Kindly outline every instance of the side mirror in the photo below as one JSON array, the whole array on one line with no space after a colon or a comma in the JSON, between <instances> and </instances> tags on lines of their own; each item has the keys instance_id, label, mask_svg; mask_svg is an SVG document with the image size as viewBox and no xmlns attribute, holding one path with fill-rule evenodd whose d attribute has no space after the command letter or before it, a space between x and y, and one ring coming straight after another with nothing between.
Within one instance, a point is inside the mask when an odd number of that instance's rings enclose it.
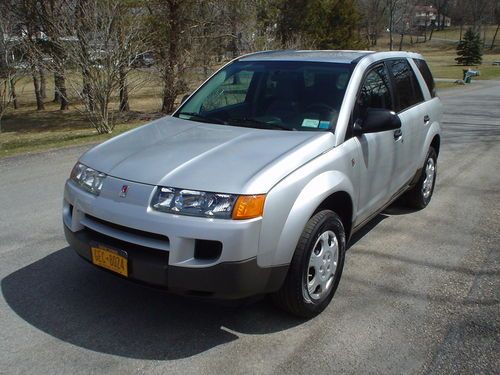
<instances>
[{"instance_id":1,"label":"side mirror","mask_svg":"<svg viewBox=\"0 0 500 375\"><path fill-rule=\"evenodd\" d=\"M355 122L353 130L355 135L358 136L365 133L372 133L400 129L401 127L401 121L398 115L392 111L385 109L372 108L368 108L363 118L359 119Z\"/></svg>"}]
</instances>

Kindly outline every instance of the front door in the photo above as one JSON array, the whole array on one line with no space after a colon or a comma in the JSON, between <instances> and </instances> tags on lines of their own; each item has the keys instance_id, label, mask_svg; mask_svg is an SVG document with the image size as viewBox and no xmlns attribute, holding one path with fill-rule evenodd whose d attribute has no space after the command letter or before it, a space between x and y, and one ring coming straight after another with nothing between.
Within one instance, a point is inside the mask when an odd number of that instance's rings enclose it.
<instances>
[{"instance_id":1,"label":"front door","mask_svg":"<svg viewBox=\"0 0 500 375\"><path fill-rule=\"evenodd\" d=\"M397 142L394 135L394 131L386 131L382 132L365 134L355 138L358 143L360 159L360 177L358 191L358 204L356 224L362 222L382 207L392 197L392 182L397 172L396 154ZM353 120L359 119L368 108L380 108L393 110L393 101L389 76L386 66L382 63L370 69L365 77L360 90L353 113Z\"/></svg>"}]
</instances>

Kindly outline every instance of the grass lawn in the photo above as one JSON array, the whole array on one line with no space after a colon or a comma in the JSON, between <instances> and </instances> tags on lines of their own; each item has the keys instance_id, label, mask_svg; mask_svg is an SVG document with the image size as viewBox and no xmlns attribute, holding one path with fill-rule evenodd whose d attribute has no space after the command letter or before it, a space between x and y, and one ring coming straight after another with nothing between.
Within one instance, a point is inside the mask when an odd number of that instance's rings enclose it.
<instances>
[{"instance_id":1,"label":"grass lawn","mask_svg":"<svg viewBox=\"0 0 500 375\"><path fill-rule=\"evenodd\" d=\"M118 116L115 121L116 125L112 134L98 134L81 110L73 106L67 111L60 111L58 105L54 103L45 103L46 111L37 111L33 104L25 104L16 110L11 110L2 118L2 131L0 135L0 157L9 156L20 153L38 151L67 146L101 142L114 136L160 116L157 112L161 101L156 97L139 97L130 100L131 108L137 110L126 115Z\"/></svg>"},{"instance_id":2,"label":"grass lawn","mask_svg":"<svg viewBox=\"0 0 500 375\"><path fill-rule=\"evenodd\" d=\"M130 106L133 112L116 117L116 126L112 134L98 135L77 105L73 103L68 111L61 112L56 104L50 101L53 94L53 77L48 77L47 88L46 111L36 111L33 84L30 77L23 77L17 84L18 101L20 108L16 110L10 109L2 118L2 131L0 135L0 157L8 156L20 153L37 151L66 146L100 142L146 122L159 116L158 111L161 105L161 82L155 72L132 72L130 79L131 86L138 86L130 95ZM440 33L447 33L446 38L453 39L458 31L452 29L433 34L438 39L427 43L410 44L405 40L404 49L422 53L427 60L435 78L461 79L463 67L455 64L456 53L455 49L456 43L441 40ZM474 79L500 79L500 66L493 66L492 62L500 59L500 50L496 49L492 52L486 49L481 66L469 68L480 70L481 76ZM190 85L193 89L204 80L199 73L193 73ZM79 86L80 77L75 74L70 74L68 88ZM450 82L437 82L437 89L463 87ZM379 41L377 50L386 49L388 42L386 34Z\"/></svg>"}]
</instances>

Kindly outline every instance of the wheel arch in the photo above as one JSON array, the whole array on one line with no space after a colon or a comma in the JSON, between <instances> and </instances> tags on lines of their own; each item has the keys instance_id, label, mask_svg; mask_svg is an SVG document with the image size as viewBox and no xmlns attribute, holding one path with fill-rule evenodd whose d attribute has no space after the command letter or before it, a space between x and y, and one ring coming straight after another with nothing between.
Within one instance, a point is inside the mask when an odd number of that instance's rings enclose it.
<instances>
[{"instance_id":1,"label":"wheel arch","mask_svg":"<svg viewBox=\"0 0 500 375\"><path fill-rule=\"evenodd\" d=\"M439 155L440 143L440 135L438 134L436 134L433 138L431 142L430 146L433 147L436 152L437 157Z\"/></svg>"},{"instance_id":2,"label":"wheel arch","mask_svg":"<svg viewBox=\"0 0 500 375\"><path fill-rule=\"evenodd\" d=\"M297 244L302 233L307 223L314 214L319 210L326 209L330 209L334 211L341 217L346 233L346 241L352 228L352 214L354 207L354 189L351 181L345 174L339 171L327 171L312 179L306 184L298 195L289 212L283 226L275 248L273 264L289 264L291 260Z\"/></svg>"},{"instance_id":3,"label":"wheel arch","mask_svg":"<svg viewBox=\"0 0 500 375\"><path fill-rule=\"evenodd\" d=\"M350 194L346 191L341 190L335 192L324 199L314 212L313 215L322 210L328 209L335 212L340 218L344 227L345 232L346 236L346 242L350 237L352 229L353 217L353 201Z\"/></svg>"}]
</instances>

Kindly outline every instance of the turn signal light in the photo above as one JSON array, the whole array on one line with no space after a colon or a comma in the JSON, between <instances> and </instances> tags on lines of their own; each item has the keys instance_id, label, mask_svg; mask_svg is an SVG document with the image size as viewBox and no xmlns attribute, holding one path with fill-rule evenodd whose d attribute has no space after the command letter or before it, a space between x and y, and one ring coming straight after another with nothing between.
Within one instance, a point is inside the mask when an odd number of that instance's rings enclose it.
<instances>
[{"instance_id":1,"label":"turn signal light","mask_svg":"<svg viewBox=\"0 0 500 375\"><path fill-rule=\"evenodd\" d=\"M263 212L264 205L265 199L265 195L242 195L237 198L232 214L232 219L237 220L249 219L257 217L262 216Z\"/></svg>"}]
</instances>

